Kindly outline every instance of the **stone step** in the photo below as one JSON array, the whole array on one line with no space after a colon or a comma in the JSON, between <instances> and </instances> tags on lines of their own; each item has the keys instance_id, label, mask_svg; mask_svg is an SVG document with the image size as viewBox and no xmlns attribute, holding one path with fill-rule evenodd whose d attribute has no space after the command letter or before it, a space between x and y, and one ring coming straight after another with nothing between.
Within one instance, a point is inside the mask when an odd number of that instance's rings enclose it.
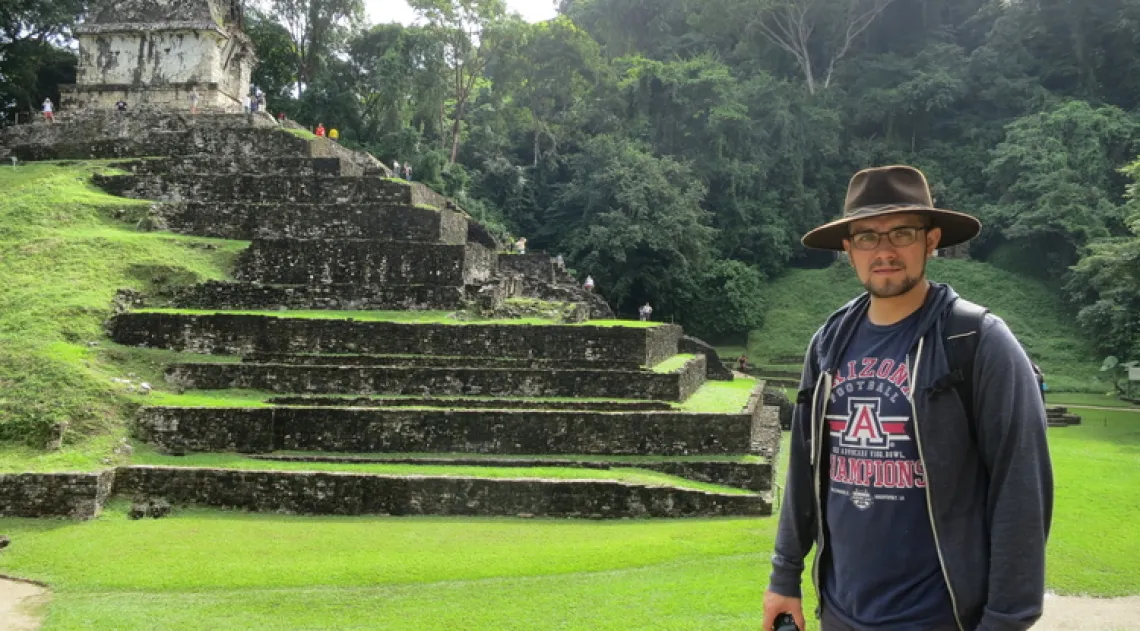
<instances>
[{"instance_id":1,"label":"stone step","mask_svg":"<svg viewBox=\"0 0 1140 631\"><path fill-rule=\"evenodd\" d=\"M306 239L336 239L341 238L444 243L461 245L468 241L468 219L459 213L371 200L366 202L349 204L325 203L207 203L196 201L159 205L154 212L156 223L174 232L211 237L242 240L285 238Z\"/></svg>"},{"instance_id":2,"label":"stone step","mask_svg":"<svg viewBox=\"0 0 1140 631\"><path fill-rule=\"evenodd\" d=\"M682 332L680 326L663 324L647 327L623 326L498 324L418 324L376 321L287 317L258 315L134 312L113 316L107 324L110 337L117 343L213 354L244 355L256 352L289 353L338 353L402 355L431 355L601 362L633 362L639 365L653 366L677 354L678 344Z\"/></svg>"},{"instance_id":3,"label":"stone step","mask_svg":"<svg viewBox=\"0 0 1140 631\"><path fill-rule=\"evenodd\" d=\"M5 133L5 139L15 155L22 160L106 159L203 154L216 155L222 162L241 157L251 160L261 160L268 156L311 156L309 141L283 131L273 124L251 126L236 119L227 119L235 124L224 127L196 126L194 119L175 117L157 118L142 124L131 118L97 120L79 116L72 122L56 125L18 126Z\"/></svg>"},{"instance_id":4,"label":"stone step","mask_svg":"<svg viewBox=\"0 0 1140 631\"><path fill-rule=\"evenodd\" d=\"M525 516L570 518L697 517L740 515L758 516L771 514L771 500L767 494L722 493L683 488L601 480L504 479L442 476L405 476L336 472L272 471L146 466L119 467L114 480L114 493L119 496L161 498L177 505L196 505L256 511L308 514L377 515Z\"/></svg>"},{"instance_id":5,"label":"stone step","mask_svg":"<svg viewBox=\"0 0 1140 631\"><path fill-rule=\"evenodd\" d=\"M518 368L542 370L549 369L579 369L633 371L641 370L642 366L634 362L608 362L602 365L597 362L585 360L558 360L522 358L496 358L453 356L382 355L378 354L311 354L255 353L243 356L242 361L249 363L300 365L371 366L409 366L472 368Z\"/></svg>"},{"instance_id":6,"label":"stone step","mask_svg":"<svg viewBox=\"0 0 1140 631\"><path fill-rule=\"evenodd\" d=\"M603 470L634 468L652 470L690 480L760 492L769 491L772 487L772 465L754 457L745 457L732 460L719 460L692 458L672 459L657 457L627 457L622 459L593 456L546 457L526 456L503 457L499 456L474 457L469 454L395 454L388 456L351 456L314 453L281 453L250 455L254 459L278 462L297 462L351 464L398 464L511 468L544 468L549 467Z\"/></svg>"},{"instance_id":7,"label":"stone step","mask_svg":"<svg viewBox=\"0 0 1140 631\"><path fill-rule=\"evenodd\" d=\"M196 407L145 407L138 411L133 430L138 438L167 453L235 451L246 453L267 453L275 451L342 452L357 454L408 453L456 453L510 455L650 455L661 456L754 454L769 457L774 453L773 441L779 441L778 412L753 398L739 414L723 414L670 411L513 410L320 407L206 408Z\"/></svg>"},{"instance_id":8,"label":"stone step","mask_svg":"<svg viewBox=\"0 0 1140 631\"><path fill-rule=\"evenodd\" d=\"M593 369L469 368L445 366L357 366L230 363L221 364L205 363L170 364L166 372L166 381L186 389L244 389L283 393L345 394L482 395L514 397L548 397L637 398L684 402L704 382L705 356L695 356L674 373L605 370L603 365Z\"/></svg>"},{"instance_id":9,"label":"stone step","mask_svg":"<svg viewBox=\"0 0 1140 631\"><path fill-rule=\"evenodd\" d=\"M204 203L276 203L329 204L364 203L397 206L429 205L436 209L440 199L423 186L417 187L403 181L378 177L365 177L312 175L305 177L284 174L258 175L245 173L231 174L214 174L204 180L192 174L170 173L162 175L117 175L95 176L94 183L113 194L126 197L176 202L189 201Z\"/></svg>"},{"instance_id":10,"label":"stone step","mask_svg":"<svg viewBox=\"0 0 1140 631\"><path fill-rule=\"evenodd\" d=\"M346 284L380 286L389 284L404 285L434 285L460 287L489 280L496 269L496 254L479 244L460 244L418 243L349 239L257 239L239 255L235 272L236 280L281 284Z\"/></svg>"},{"instance_id":11,"label":"stone step","mask_svg":"<svg viewBox=\"0 0 1140 631\"><path fill-rule=\"evenodd\" d=\"M469 289L463 286L449 286L430 284L406 285L353 285L347 284L299 285L267 284L243 282L210 281L177 290L168 302L170 306L182 308L251 310L308 309L345 310L438 310L450 311L462 308L469 298Z\"/></svg>"},{"instance_id":12,"label":"stone step","mask_svg":"<svg viewBox=\"0 0 1140 631\"><path fill-rule=\"evenodd\" d=\"M336 157L305 157L299 156L269 157L259 160L253 160L240 156L231 156L229 162L212 154L193 154L179 157L134 160L111 164L115 168L128 171L135 175L165 175L176 172L179 177L203 179L219 174L236 174L241 173L267 175L293 175L301 177L351 175L360 175L358 168Z\"/></svg>"}]
</instances>

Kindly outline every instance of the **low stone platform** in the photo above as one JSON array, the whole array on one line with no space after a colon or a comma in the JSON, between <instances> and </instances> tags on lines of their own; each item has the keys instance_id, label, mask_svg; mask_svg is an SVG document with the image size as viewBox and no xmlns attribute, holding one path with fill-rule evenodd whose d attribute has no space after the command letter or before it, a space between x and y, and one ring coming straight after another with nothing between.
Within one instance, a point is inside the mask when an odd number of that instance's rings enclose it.
<instances>
[{"instance_id":1,"label":"low stone platform","mask_svg":"<svg viewBox=\"0 0 1140 631\"><path fill-rule=\"evenodd\" d=\"M684 401L699 388L704 379L705 358L697 355L674 373L585 369L476 368L440 366L376 366L298 365L235 363L199 363L171 364L166 371L166 381L184 388L203 389L249 389L281 393L344 394L476 395L534 397L642 398L669 401Z\"/></svg>"},{"instance_id":2,"label":"low stone platform","mask_svg":"<svg viewBox=\"0 0 1140 631\"><path fill-rule=\"evenodd\" d=\"M430 355L558 360L605 362L635 362L640 365L653 366L677 354L681 327L664 324L650 327L489 324L426 324L229 314L189 314L150 312L117 314L108 321L107 327L112 340L121 344L212 354L243 355L257 352L284 353L328 353L406 355Z\"/></svg>"},{"instance_id":3,"label":"low stone platform","mask_svg":"<svg viewBox=\"0 0 1140 631\"><path fill-rule=\"evenodd\" d=\"M256 239L239 255L234 276L238 281L251 281L274 284L349 284L362 287L390 285L435 285L459 287L489 281L496 268L496 253L476 244L449 244L343 239L300 240Z\"/></svg>"},{"instance_id":4,"label":"low stone platform","mask_svg":"<svg viewBox=\"0 0 1140 631\"><path fill-rule=\"evenodd\" d=\"M1066 407L1058 406L1050 406L1046 408L1047 416L1047 425L1051 427L1064 427L1081 424L1081 416L1070 413Z\"/></svg>"},{"instance_id":5,"label":"low stone platform","mask_svg":"<svg viewBox=\"0 0 1140 631\"><path fill-rule=\"evenodd\" d=\"M532 516L574 518L757 516L771 514L771 502L765 494L728 494L661 486L657 487L602 480L545 480L489 479L468 477L398 476L347 473L264 471L137 466L120 468L115 477L116 495L164 498L173 503L270 512L329 515L387 515Z\"/></svg>"},{"instance_id":6,"label":"low stone platform","mask_svg":"<svg viewBox=\"0 0 1140 631\"><path fill-rule=\"evenodd\" d=\"M361 285L339 284L304 285L298 284L266 284L250 282L207 281L208 282L177 290L166 304L179 308L233 310L323 309L332 310L406 310L411 311L456 310L462 308L470 297L466 286L450 286L434 284Z\"/></svg>"},{"instance_id":7,"label":"low stone platform","mask_svg":"<svg viewBox=\"0 0 1140 631\"><path fill-rule=\"evenodd\" d=\"M304 176L240 173L236 174L215 173L206 179L196 174L156 176L131 174L97 176L95 183L110 193L124 197L168 201L192 200L205 203L229 203L233 202L291 204L369 203L390 206L411 206L428 205L440 211L442 198L426 189L401 180L380 177L311 175Z\"/></svg>"},{"instance_id":8,"label":"low stone platform","mask_svg":"<svg viewBox=\"0 0 1140 631\"><path fill-rule=\"evenodd\" d=\"M464 466L538 468L543 467L576 468L603 470L626 468L648 469L691 480L761 492L771 489L772 465L766 462L738 462L707 460L691 460L655 461L644 459L633 461L605 460L592 460L582 456L577 459L541 459L521 457L509 458L496 457L474 458L457 455L450 456L388 457L334 456L317 454L270 454L250 456L260 460L286 462L357 463Z\"/></svg>"},{"instance_id":9,"label":"low stone platform","mask_svg":"<svg viewBox=\"0 0 1140 631\"><path fill-rule=\"evenodd\" d=\"M154 210L154 223L175 232L200 236L239 240L262 238L329 239L342 238L445 243L461 245L468 241L468 221L463 215L450 211L404 205L386 205L367 201L355 204L253 203L208 203L194 200L160 205Z\"/></svg>"},{"instance_id":10,"label":"low stone platform","mask_svg":"<svg viewBox=\"0 0 1140 631\"><path fill-rule=\"evenodd\" d=\"M600 362L585 360L554 360L523 358L494 358L438 356L379 355L281 354L277 353L252 353L242 357L242 362L251 363L300 365L377 366L412 366L466 368L507 368L541 370L566 369L580 369L626 371L639 371L642 367L635 362Z\"/></svg>"},{"instance_id":11,"label":"low stone platform","mask_svg":"<svg viewBox=\"0 0 1140 631\"><path fill-rule=\"evenodd\" d=\"M322 515L444 515L469 516L532 516L574 518L613 518L755 516L771 515L772 504L768 493L738 494L602 480L495 479L470 477L408 476L327 472L238 470L144 466L129 466L92 473L0 474L0 517L93 519L111 496L139 500L161 498L177 505L193 505L256 511Z\"/></svg>"},{"instance_id":12,"label":"low stone platform","mask_svg":"<svg viewBox=\"0 0 1140 631\"><path fill-rule=\"evenodd\" d=\"M663 411L515 410L319 407L210 408L146 407L138 412L134 431L138 438L170 453L225 451L267 453L280 450L361 453L473 453L510 455L588 454L599 455L769 455L757 449L779 435L778 418L763 406L752 405L738 414L710 414Z\"/></svg>"}]
</instances>

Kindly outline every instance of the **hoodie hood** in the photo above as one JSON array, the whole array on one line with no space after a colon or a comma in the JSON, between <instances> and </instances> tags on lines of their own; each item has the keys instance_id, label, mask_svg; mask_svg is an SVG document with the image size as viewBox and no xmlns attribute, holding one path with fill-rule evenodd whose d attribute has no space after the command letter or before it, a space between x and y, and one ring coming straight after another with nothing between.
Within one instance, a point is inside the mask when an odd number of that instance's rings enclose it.
<instances>
[{"instance_id":1,"label":"hoodie hood","mask_svg":"<svg viewBox=\"0 0 1140 631\"><path fill-rule=\"evenodd\" d=\"M858 326L866 316L870 301L870 293L864 292L832 314L822 328L819 349L826 349L827 354L819 358L819 364L826 372L835 373L839 368L839 364ZM924 303L919 309L919 321L914 339L908 343L912 349L921 338L931 333L938 339L943 338L943 327L946 320L943 316L947 315L959 296L948 284L931 282ZM923 355L933 354L929 359L937 378L949 371L949 364L942 344L926 345Z\"/></svg>"}]
</instances>

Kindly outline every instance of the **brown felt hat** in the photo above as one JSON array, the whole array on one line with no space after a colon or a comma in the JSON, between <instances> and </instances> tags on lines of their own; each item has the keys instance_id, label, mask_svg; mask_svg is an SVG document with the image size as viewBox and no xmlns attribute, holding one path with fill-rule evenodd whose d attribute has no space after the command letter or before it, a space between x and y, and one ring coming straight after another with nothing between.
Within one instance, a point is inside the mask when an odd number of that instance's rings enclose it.
<instances>
[{"instance_id":1,"label":"brown felt hat","mask_svg":"<svg viewBox=\"0 0 1140 631\"><path fill-rule=\"evenodd\" d=\"M940 228L942 233L938 248L946 248L966 242L978 235L981 229L981 221L965 213L935 208L926 178L918 169L909 166L893 165L862 170L855 174L849 184L842 217L808 232L802 239L803 245L810 248L843 251L843 239L849 238L848 223L861 219L895 213L914 213L930 217L934 227Z\"/></svg>"}]
</instances>

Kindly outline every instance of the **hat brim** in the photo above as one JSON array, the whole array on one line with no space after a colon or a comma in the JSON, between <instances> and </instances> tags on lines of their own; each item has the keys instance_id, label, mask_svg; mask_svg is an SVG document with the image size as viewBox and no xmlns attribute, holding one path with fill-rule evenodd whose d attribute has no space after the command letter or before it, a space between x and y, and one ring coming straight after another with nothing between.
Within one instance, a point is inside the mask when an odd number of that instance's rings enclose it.
<instances>
[{"instance_id":1,"label":"hat brim","mask_svg":"<svg viewBox=\"0 0 1140 631\"><path fill-rule=\"evenodd\" d=\"M800 241L805 247L825 250L844 251L843 241L849 238L849 223L868 218L892 214L911 213L931 217L934 226L941 229L941 236L938 248L947 248L967 242L977 236L981 230L981 222L973 216L960 212L917 205L904 204L879 207L869 207L858 209L849 215L816 228L807 233Z\"/></svg>"}]
</instances>

